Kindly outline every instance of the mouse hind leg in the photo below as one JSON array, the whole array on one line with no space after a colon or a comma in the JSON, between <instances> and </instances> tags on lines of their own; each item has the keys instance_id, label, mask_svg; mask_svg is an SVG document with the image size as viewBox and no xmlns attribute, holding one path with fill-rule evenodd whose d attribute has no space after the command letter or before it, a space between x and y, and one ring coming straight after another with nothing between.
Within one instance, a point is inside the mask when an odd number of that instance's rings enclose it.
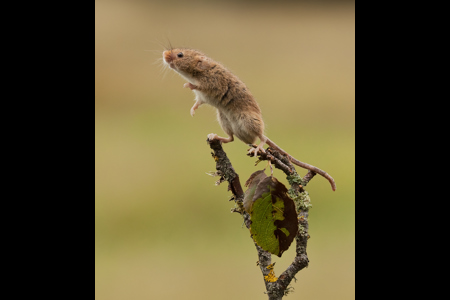
<instances>
[{"instance_id":1,"label":"mouse hind leg","mask_svg":"<svg viewBox=\"0 0 450 300\"><path fill-rule=\"evenodd\" d=\"M247 113L240 118L240 126L241 132L235 134L239 137L242 135L242 140L248 144L252 147L248 152L248 154L253 155L255 158L260 150L262 153L266 153L263 147L265 144L267 139L264 135L264 124L260 115L257 111L252 111L254 112ZM253 147L259 137L260 142L254 149Z\"/></svg>"},{"instance_id":2,"label":"mouse hind leg","mask_svg":"<svg viewBox=\"0 0 450 300\"><path fill-rule=\"evenodd\" d=\"M233 131L231 125L231 124L224 114L222 114L218 109L217 114L217 118L221 127L229 137L227 138L218 136L218 135L214 133L208 134L208 140L219 140L224 143L228 143L234 141Z\"/></svg>"}]
</instances>

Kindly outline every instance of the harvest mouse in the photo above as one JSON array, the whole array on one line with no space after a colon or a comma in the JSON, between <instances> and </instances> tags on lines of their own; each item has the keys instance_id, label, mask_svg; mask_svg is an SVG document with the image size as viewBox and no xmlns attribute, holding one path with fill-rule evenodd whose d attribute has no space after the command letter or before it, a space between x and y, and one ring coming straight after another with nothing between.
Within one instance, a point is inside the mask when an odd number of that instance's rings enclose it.
<instances>
[{"instance_id":1,"label":"harvest mouse","mask_svg":"<svg viewBox=\"0 0 450 300\"><path fill-rule=\"evenodd\" d=\"M325 172L311 165L299 161L292 157L264 135L264 124L259 106L255 99L247 87L237 76L232 73L221 64L211 59L201 52L197 50L185 48L172 48L163 52L163 61L186 80L184 87L192 90L196 94L195 103L189 112L194 116L196 109L205 103L211 105L217 109L217 117L220 125L229 137L221 137L216 134L212 133L207 136L209 140L219 140L224 143L232 142L235 136L245 143L251 145L255 144L258 138L260 141L256 148L251 148L248 153L256 155L258 151L265 152L263 148L264 143L288 156L293 163L303 168L305 168L321 175L328 179L334 192L336 188L333 178Z\"/></svg>"}]
</instances>

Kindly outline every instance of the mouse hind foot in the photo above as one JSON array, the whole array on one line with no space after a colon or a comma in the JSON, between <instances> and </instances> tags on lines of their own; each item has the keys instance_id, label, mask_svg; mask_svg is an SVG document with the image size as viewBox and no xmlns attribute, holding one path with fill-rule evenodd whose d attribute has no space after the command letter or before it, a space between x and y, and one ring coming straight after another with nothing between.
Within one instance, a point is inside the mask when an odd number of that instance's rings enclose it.
<instances>
[{"instance_id":1,"label":"mouse hind foot","mask_svg":"<svg viewBox=\"0 0 450 300\"><path fill-rule=\"evenodd\" d=\"M218 140L222 142L223 143L228 143L233 141L234 139L233 135L227 138L218 136L217 134L211 133L206 137L211 141L214 140Z\"/></svg>"},{"instance_id":2,"label":"mouse hind foot","mask_svg":"<svg viewBox=\"0 0 450 300\"><path fill-rule=\"evenodd\" d=\"M265 143L265 141L261 141L261 143L254 148L252 148L255 146L251 145L250 146L252 147L248 152L248 154L252 155L252 153L254 157L256 157L258 152L261 151L263 153L265 153L265 151L263 147Z\"/></svg>"}]
</instances>

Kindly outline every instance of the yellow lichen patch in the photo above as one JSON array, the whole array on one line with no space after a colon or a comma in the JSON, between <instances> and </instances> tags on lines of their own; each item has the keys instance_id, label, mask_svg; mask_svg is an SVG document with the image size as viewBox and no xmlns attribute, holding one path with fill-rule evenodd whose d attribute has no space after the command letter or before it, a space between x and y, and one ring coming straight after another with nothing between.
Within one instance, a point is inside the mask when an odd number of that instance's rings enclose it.
<instances>
[{"instance_id":1,"label":"yellow lichen patch","mask_svg":"<svg viewBox=\"0 0 450 300\"><path fill-rule=\"evenodd\" d=\"M267 276L264 276L265 281L270 282L276 282L278 278L275 275L273 269L272 269Z\"/></svg>"},{"instance_id":2,"label":"yellow lichen patch","mask_svg":"<svg viewBox=\"0 0 450 300\"><path fill-rule=\"evenodd\" d=\"M275 276L274 269L273 271L274 265L276 263L273 263L266 267L266 268L270 270L269 274L266 276L264 276L265 281L270 282L276 282L278 278Z\"/></svg>"}]
</instances>

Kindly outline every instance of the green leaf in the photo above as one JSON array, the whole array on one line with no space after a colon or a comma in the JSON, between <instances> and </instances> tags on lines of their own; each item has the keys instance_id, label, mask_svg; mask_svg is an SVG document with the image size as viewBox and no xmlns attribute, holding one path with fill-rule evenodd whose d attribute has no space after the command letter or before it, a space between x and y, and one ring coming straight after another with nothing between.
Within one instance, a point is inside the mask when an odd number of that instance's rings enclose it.
<instances>
[{"instance_id":1,"label":"green leaf","mask_svg":"<svg viewBox=\"0 0 450 300\"><path fill-rule=\"evenodd\" d=\"M288 197L286 187L274 177L267 177L263 178L259 173L254 178L246 192L248 197L253 194L252 203L250 206L251 225L250 230L254 241L263 249L271 253L281 257L282 253L288 249L297 233L298 229L298 221L294 202ZM252 192L255 183L257 188ZM258 181L256 185L255 181Z\"/></svg>"}]
</instances>

